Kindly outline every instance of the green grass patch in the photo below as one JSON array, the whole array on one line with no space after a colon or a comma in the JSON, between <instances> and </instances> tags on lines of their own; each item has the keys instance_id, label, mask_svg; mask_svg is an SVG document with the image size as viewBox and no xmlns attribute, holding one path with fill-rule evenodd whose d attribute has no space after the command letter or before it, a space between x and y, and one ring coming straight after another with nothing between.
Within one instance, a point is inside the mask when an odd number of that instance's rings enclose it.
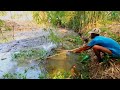
<instances>
[{"instance_id":1,"label":"green grass patch","mask_svg":"<svg viewBox=\"0 0 120 90\"><path fill-rule=\"evenodd\" d=\"M5 25L5 21L1 20L0 21L0 27L1 27Z\"/></svg>"},{"instance_id":2,"label":"green grass patch","mask_svg":"<svg viewBox=\"0 0 120 90\"><path fill-rule=\"evenodd\" d=\"M3 79L26 79L26 77L25 73L21 74L22 73L7 73L3 75Z\"/></svg>"},{"instance_id":3,"label":"green grass patch","mask_svg":"<svg viewBox=\"0 0 120 90\"><path fill-rule=\"evenodd\" d=\"M66 37L65 40L69 41L75 44L75 45L79 45L83 44L83 40L79 37L81 36L68 36L70 37Z\"/></svg>"},{"instance_id":4,"label":"green grass patch","mask_svg":"<svg viewBox=\"0 0 120 90\"><path fill-rule=\"evenodd\" d=\"M51 30L50 29L50 33L49 38L52 42L57 44L58 43L62 43L63 39L58 36Z\"/></svg>"},{"instance_id":5,"label":"green grass patch","mask_svg":"<svg viewBox=\"0 0 120 90\"><path fill-rule=\"evenodd\" d=\"M109 31L108 33L110 38L111 38L120 43L120 37L117 35Z\"/></svg>"},{"instance_id":6,"label":"green grass patch","mask_svg":"<svg viewBox=\"0 0 120 90\"><path fill-rule=\"evenodd\" d=\"M5 31L11 31L13 29L10 27L6 26L5 29Z\"/></svg>"},{"instance_id":7,"label":"green grass patch","mask_svg":"<svg viewBox=\"0 0 120 90\"><path fill-rule=\"evenodd\" d=\"M55 71L53 74L49 74L49 77L53 79L65 79L69 77L70 76L70 72L67 72L63 70L59 70Z\"/></svg>"},{"instance_id":8,"label":"green grass patch","mask_svg":"<svg viewBox=\"0 0 120 90\"><path fill-rule=\"evenodd\" d=\"M15 53L12 55L13 59L14 60L15 60L22 64L23 63L28 61L29 60L44 60L47 52L43 49L37 49L39 50L33 49L29 49L31 50L21 50L20 52L16 53Z\"/></svg>"},{"instance_id":9,"label":"green grass patch","mask_svg":"<svg viewBox=\"0 0 120 90\"><path fill-rule=\"evenodd\" d=\"M101 27L101 29L100 27L101 33L107 32L108 30L109 29L105 27Z\"/></svg>"},{"instance_id":10,"label":"green grass patch","mask_svg":"<svg viewBox=\"0 0 120 90\"><path fill-rule=\"evenodd\" d=\"M88 65L90 61L90 58L89 58L86 60L82 62L81 62L86 56L87 55L89 54L87 52L83 52L79 54L78 58L78 62L80 70L81 75L81 79L89 79L89 66Z\"/></svg>"}]
</instances>

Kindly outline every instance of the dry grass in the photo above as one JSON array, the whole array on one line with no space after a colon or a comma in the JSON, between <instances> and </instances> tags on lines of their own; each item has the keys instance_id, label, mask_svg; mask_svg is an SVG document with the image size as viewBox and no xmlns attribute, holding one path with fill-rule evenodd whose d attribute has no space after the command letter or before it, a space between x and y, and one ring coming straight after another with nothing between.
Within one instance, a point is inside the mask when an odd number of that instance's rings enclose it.
<instances>
[{"instance_id":1,"label":"dry grass","mask_svg":"<svg viewBox=\"0 0 120 90\"><path fill-rule=\"evenodd\" d=\"M93 62L92 60L89 66L91 67L89 67L90 73L90 79L120 79L120 68L119 70L120 66L120 62L112 62L110 61L106 63L98 64L93 60Z\"/></svg>"},{"instance_id":2,"label":"dry grass","mask_svg":"<svg viewBox=\"0 0 120 90\"><path fill-rule=\"evenodd\" d=\"M110 59L109 62L103 63L98 63L97 59L96 58L95 54L92 53L95 53L91 50L89 50L89 52L87 53L89 53L91 57L91 62L87 65L89 65L89 73L90 77L89 75L90 79L120 79L120 62L118 61L114 61L113 63Z\"/></svg>"}]
</instances>

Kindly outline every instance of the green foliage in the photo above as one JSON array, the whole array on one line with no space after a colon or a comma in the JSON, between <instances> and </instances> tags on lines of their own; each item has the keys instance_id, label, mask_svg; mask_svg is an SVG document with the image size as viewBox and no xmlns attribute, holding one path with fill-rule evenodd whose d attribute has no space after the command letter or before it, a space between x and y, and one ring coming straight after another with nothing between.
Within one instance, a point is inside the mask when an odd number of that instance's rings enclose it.
<instances>
[{"instance_id":1,"label":"green foliage","mask_svg":"<svg viewBox=\"0 0 120 90\"><path fill-rule=\"evenodd\" d=\"M39 78L38 76L39 79L44 79L44 75L39 74Z\"/></svg>"},{"instance_id":2,"label":"green foliage","mask_svg":"<svg viewBox=\"0 0 120 90\"><path fill-rule=\"evenodd\" d=\"M0 39L0 43L4 43L9 42L13 40L13 37L9 37L9 38L4 37L3 39Z\"/></svg>"},{"instance_id":3,"label":"green foliage","mask_svg":"<svg viewBox=\"0 0 120 90\"><path fill-rule=\"evenodd\" d=\"M48 74L41 74L43 73L39 74L39 77L37 78L42 79L47 79L48 78Z\"/></svg>"},{"instance_id":4,"label":"green foliage","mask_svg":"<svg viewBox=\"0 0 120 90\"><path fill-rule=\"evenodd\" d=\"M108 19L114 21L118 21L119 23L120 19L119 21L120 17L120 11L111 11L110 13L110 17L109 15Z\"/></svg>"},{"instance_id":5,"label":"green foliage","mask_svg":"<svg viewBox=\"0 0 120 90\"><path fill-rule=\"evenodd\" d=\"M81 38L79 37L81 36L75 36L77 37L73 37L74 41L74 44L81 45L83 42Z\"/></svg>"},{"instance_id":6,"label":"green foliage","mask_svg":"<svg viewBox=\"0 0 120 90\"><path fill-rule=\"evenodd\" d=\"M6 11L0 11L0 16L5 16L7 14Z\"/></svg>"},{"instance_id":7,"label":"green foliage","mask_svg":"<svg viewBox=\"0 0 120 90\"><path fill-rule=\"evenodd\" d=\"M4 26L5 24L6 23L2 20L0 20L0 27Z\"/></svg>"},{"instance_id":8,"label":"green foliage","mask_svg":"<svg viewBox=\"0 0 120 90\"><path fill-rule=\"evenodd\" d=\"M6 79L16 79L16 78L13 74L9 73L7 73L3 75L3 78Z\"/></svg>"},{"instance_id":9,"label":"green foliage","mask_svg":"<svg viewBox=\"0 0 120 90\"><path fill-rule=\"evenodd\" d=\"M36 21L39 25L41 23L41 19L40 18L39 13L40 12L36 11L32 13L34 14L33 15L34 21Z\"/></svg>"},{"instance_id":10,"label":"green foliage","mask_svg":"<svg viewBox=\"0 0 120 90\"><path fill-rule=\"evenodd\" d=\"M53 26L57 26L57 25L61 20L63 16L64 18L64 13L65 15L64 11L48 11L47 14L48 19Z\"/></svg>"},{"instance_id":11,"label":"green foliage","mask_svg":"<svg viewBox=\"0 0 120 90\"><path fill-rule=\"evenodd\" d=\"M52 26L56 27L59 22L60 22L61 26L64 26L71 29L75 30L77 33L80 29L81 30L86 26L90 24L92 25L91 27L98 22L98 23L106 25L107 23L111 23L111 21L118 21L119 23L120 17L120 11L48 11L44 12L43 11L44 15L40 14L40 11L34 12L34 16L33 14L35 20L38 22L44 23L46 22L50 22ZM42 18L43 17L45 18Z\"/></svg>"},{"instance_id":12,"label":"green foliage","mask_svg":"<svg viewBox=\"0 0 120 90\"><path fill-rule=\"evenodd\" d=\"M68 72L62 71L58 71L58 72L54 74L53 79L65 79L69 77L70 75L70 73Z\"/></svg>"},{"instance_id":13,"label":"green foliage","mask_svg":"<svg viewBox=\"0 0 120 90\"><path fill-rule=\"evenodd\" d=\"M111 38L118 42L119 44L120 42L120 37L118 35L114 34L113 33L109 31L108 33L110 38Z\"/></svg>"},{"instance_id":14,"label":"green foliage","mask_svg":"<svg viewBox=\"0 0 120 90\"><path fill-rule=\"evenodd\" d=\"M85 51L83 52L81 52L78 57L78 61L80 61L87 55L89 54Z\"/></svg>"},{"instance_id":15,"label":"green foliage","mask_svg":"<svg viewBox=\"0 0 120 90\"><path fill-rule=\"evenodd\" d=\"M78 32L80 28L81 29L82 28L82 24L80 20L81 20L82 15L79 14L82 12L75 12L75 14L70 20L67 25L68 25L68 28L72 29Z\"/></svg>"},{"instance_id":16,"label":"green foliage","mask_svg":"<svg viewBox=\"0 0 120 90\"><path fill-rule=\"evenodd\" d=\"M118 58L116 62L120 63L118 62L120 62L120 57L119 60Z\"/></svg>"},{"instance_id":17,"label":"green foliage","mask_svg":"<svg viewBox=\"0 0 120 90\"><path fill-rule=\"evenodd\" d=\"M11 31L13 29L10 27L6 26L5 29L5 31Z\"/></svg>"},{"instance_id":18,"label":"green foliage","mask_svg":"<svg viewBox=\"0 0 120 90\"><path fill-rule=\"evenodd\" d=\"M103 33L108 31L108 28L105 27L101 27L103 28L100 28L102 34Z\"/></svg>"},{"instance_id":19,"label":"green foliage","mask_svg":"<svg viewBox=\"0 0 120 90\"><path fill-rule=\"evenodd\" d=\"M82 45L83 43L82 38L81 40L80 36L68 36L70 37L66 37L65 40L68 41L72 42L76 45Z\"/></svg>"},{"instance_id":20,"label":"green foliage","mask_svg":"<svg viewBox=\"0 0 120 90\"><path fill-rule=\"evenodd\" d=\"M26 79L26 76L24 72L24 74L18 73L7 73L3 75L3 78L6 79Z\"/></svg>"},{"instance_id":21,"label":"green foliage","mask_svg":"<svg viewBox=\"0 0 120 90\"><path fill-rule=\"evenodd\" d=\"M62 42L62 38L61 38L55 34L51 29L50 32L49 38L52 42L58 44L56 43L61 43Z\"/></svg>"},{"instance_id":22,"label":"green foliage","mask_svg":"<svg viewBox=\"0 0 120 90\"><path fill-rule=\"evenodd\" d=\"M34 11L32 12L33 18L33 20L38 24L40 24L48 22L47 15L46 17L46 12L42 11Z\"/></svg>"},{"instance_id":23,"label":"green foliage","mask_svg":"<svg viewBox=\"0 0 120 90\"><path fill-rule=\"evenodd\" d=\"M15 14L10 17L13 19L17 18L17 19L22 17L22 14L17 15L19 14Z\"/></svg>"},{"instance_id":24,"label":"green foliage","mask_svg":"<svg viewBox=\"0 0 120 90\"><path fill-rule=\"evenodd\" d=\"M44 49L37 50L31 49L32 50L27 50L21 51L18 53L16 53L12 55L13 59L13 60L17 60L18 62L22 63L28 60L43 60L45 58L46 52Z\"/></svg>"},{"instance_id":25,"label":"green foliage","mask_svg":"<svg viewBox=\"0 0 120 90\"><path fill-rule=\"evenodd\" d=\"M24 73L6 73L3 75L3 79L27 79L27 75L26 77L27 73L26 75L28 69L26 70L25 68ZM47 76L43 74L39 74L38 78L41 79L45 79Z\"/></svg>"},{"instance_id":26,"label":"green foliage","mask_svg":"<svg viewBox=\"0 0 120 90\"><path fill-rule=\"evenodd\" d=\"M87 64L85 65L83 65L83 69L81 71L81 79L89 79L89 69Z\"/></svg>"},{"instance_id":27,"label":"green foliage","mask_svg":"<svg viewBox=\"0 0 120 90\"><path fill-rule=\"evenodd\" d=\"M86 55L87 55L89 54L85 51L81 53L80 53L78 57L78 62L77 62L79 65L81 77L81 79L89 79L89 66L88 66L90 62L90 59L86 61L82 62L81 62Z\"/></svg>"}]
</instances>

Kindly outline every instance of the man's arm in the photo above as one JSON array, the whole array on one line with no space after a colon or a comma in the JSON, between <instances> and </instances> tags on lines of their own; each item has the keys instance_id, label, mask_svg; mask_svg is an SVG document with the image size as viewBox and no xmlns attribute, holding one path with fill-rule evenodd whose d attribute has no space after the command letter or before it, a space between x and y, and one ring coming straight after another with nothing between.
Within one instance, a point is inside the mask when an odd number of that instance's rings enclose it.
<instances>
[{"instance_id":1,"label":"man's arm","mask_svg":"<svg viewBox=\"0 0 120 90\"><path fill-rule=\"evenodd\" d=\"M85 46L71 50L69 51L75 53L79 53L83 51L87 50L91 48L90 46L86 46L85 44Z\"/></svg>"}]
</instances>

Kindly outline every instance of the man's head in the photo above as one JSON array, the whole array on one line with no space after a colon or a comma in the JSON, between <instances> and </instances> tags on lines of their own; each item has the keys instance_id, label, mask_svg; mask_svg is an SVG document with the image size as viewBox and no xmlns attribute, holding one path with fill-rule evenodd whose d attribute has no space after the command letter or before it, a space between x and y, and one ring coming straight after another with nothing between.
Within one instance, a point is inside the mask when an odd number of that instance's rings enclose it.
<instances>
[{"instance_id":1,"label":"man's head","mask_svg":"<svg viewBox=\"0 0 120 90\"><path fill-rule=\"evenodd\" d=\"M99 28L96 28L92 29L93 30L89 32L87 32L91 34L91 39L96 38L94 37L99 36L100 32L101 32Z\"/></svg>"}]
</instances>

